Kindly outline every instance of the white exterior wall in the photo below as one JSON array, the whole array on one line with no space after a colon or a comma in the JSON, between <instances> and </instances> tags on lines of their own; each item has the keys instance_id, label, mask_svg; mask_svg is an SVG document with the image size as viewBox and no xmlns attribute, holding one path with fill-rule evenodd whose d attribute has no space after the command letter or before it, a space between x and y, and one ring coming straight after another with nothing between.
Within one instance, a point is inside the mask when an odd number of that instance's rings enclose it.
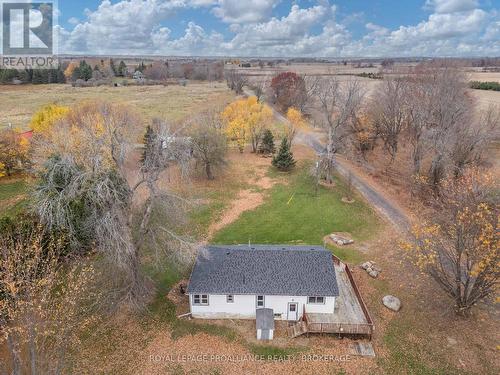
<instances>
[{"instance_id":1,"label":"white exterior wall","mask_svg":"<svg viewBox=\"0 0 500 375\"><path fill-rule=\"evenodd\" d=\"M262 340L262 331L263 331L262 329L258 329L257 332L257 338L258 340ZM273 340L274 336L274 330L269 330L269 338L267 339L272 340Z\"/></svg>"},{"instance_id":2,"label":"white exterior wall","mask_svg":"<svg viewBox=\"0 0 500 375\"><path fill-rule=\"evenodd\" d=\"M211 319L222 319L226 318L235 319L255 319L256 315L256 295L234 295L234 303L228 303L226 299L226 295L209 295L209 304L205 306L193 305L193 295L190 295L190 303L191 313L194 318ZM274 314L281 314L281 318L275 317L276 320L287 320L288 304L292 302L298 302L298 320L302 317L305 305L305 311L311 313L334 313L335 297L325 297L325 304L307 304L308 297L304 296L272 296L265 296L264 307L273 309Z\"/></svg>"}]
</instances>

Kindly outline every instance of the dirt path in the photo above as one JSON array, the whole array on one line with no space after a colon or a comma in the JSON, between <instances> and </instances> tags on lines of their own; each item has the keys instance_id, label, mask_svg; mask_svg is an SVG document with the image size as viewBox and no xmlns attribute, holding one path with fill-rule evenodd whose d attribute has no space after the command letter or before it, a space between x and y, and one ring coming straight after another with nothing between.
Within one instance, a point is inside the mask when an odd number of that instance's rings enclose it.
<instances>
[{"instance_id":1,"label":"dirt path","mask_svg":"<svg viewBox=\"0 0 500 375\"><path fill-rule=\"evenodd\" d=\"M232 201L230 205L222 214L220 219L212 223L208 230L208 238L212 238L215 233L237 220L244 212L253 210L255 209L264 203L265 193L278 183L283 183L285 182L278 179L274 179L266 176L269 159L264 159L251 154L248 158L255 165L255 174L252 178L248 180L248 184L249 188L238 192L237 198Z\"/></svg>"}]
</instances>

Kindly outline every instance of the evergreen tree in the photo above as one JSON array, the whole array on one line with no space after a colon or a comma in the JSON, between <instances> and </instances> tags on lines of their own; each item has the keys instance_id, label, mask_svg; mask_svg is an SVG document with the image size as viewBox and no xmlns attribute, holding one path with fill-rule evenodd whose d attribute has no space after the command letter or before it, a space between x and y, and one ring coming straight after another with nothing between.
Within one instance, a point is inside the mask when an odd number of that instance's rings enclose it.
<instances>
[{"instance_id":1,"label":"evergreen tree","mask_svg":"<svg viewBox=\"0 0 500 375\"><path fill-rule=\"evenodd\" d=\"M18 78L19 76L18 71L14 69L0 69L0 83L12 83L13 79Z\"/></svg>"},{"instance_id":2,"label":"evergreen tree","mask_svg":"<svg viewBox=\"0 0 500 375\"><path fill-rule=\"evenodd\" d=\"M45 83L44 80L44 78L40 70L38 69L34 69L32 75L32 83L35 84L41 84Z\"/></svg>"},{"instance_id":3,"label":"evergreen tree","mask_svg":"<svg viewBox=\"0 0 500 375\"><path fill-rule=\"evenodd\" d=\"M136 71L140 71L141 73L145 73L144 72L146 68L145 64L143 63L145 62L141 62L136 69Z\"/></svg>"},{"instance_id":4,"label":"evergreen tree","mask_svg":"<svg viewBox=\"0 0 500 375\"><path fill-rule=\"evenodd\" d=\"M66 78L63 70L60 65L57 71L57 82L60 83L66 83Z\"/></svg>"},{"instance_id":5,"label":"evergreen tree","mask_svg":"<svg viewBox=\"0 0 500 375\"><path fill-rule=\"evenodd\" d=\"M73 70L72 74L71 81L75 82L76 80L81 79L81 76L80 69L81 68L77 67Z\"/></svg>"},{"instance_id":6,"label":"evergreen tree","mask_svg":"<svg viewBox=\"0 0 500 375\"><path fill-rule=\"evenodd\" d=\"M148 125L145 133L143 139L144 148L143 153L141 158L141 162L143 165L146 163L151 159L150 156L154 151L156 135L153 129L150 125Z\"/></svg>"},{"instance_id":7,"label":"evergreen tree","mask_svg":"<svg viewBox=\"0 0 500 375\"><path fill-rule=\"evenodd\" d=\"M117 75L121 77L122 77L126 76L127 72L127 67L123 60L121 61L119 65Z\"/></svg>"},{"instance_id":8,"label":"evergreen tree","mask_svg":"<svg viewBox=\"0 0 500 375\"><path fill-rule=\"evenodd\" d=\"M272 161L272 165L278 169L282 171L288 171L294 167L296 163L293 157L293 155L290 149L289 142L285 136L282 141L280 148L277 154Z\"/></svg>"},{"instance_id":9,"label":"evergreen tree","mask_svg":"<svg viewBox=\"0 0 500 375\"><path fill-rule=\"evenodd\" d=\"M117 70L113 59L110 59L110 67L112 71L115 76L117 75Z\"/></svg>"},{"instance_id":10,"label":"evergreen tree","mask_svg":"<svg viewBox=\"0 0 500 375\"><path fill-rule=\"evenodd\" d=\"M264 134L259 149L259 153L266 155L274 154L276 150L275 149L274 136L272 132L268 129L264 132Z\"/></svg>"},{"instance_id":11,"label":"evergreen tree","mask_svg":"<svg viewBox=\"0 0 500 375\"><path fill-rule=\"evenodd\" d=\"M23 71L19 71L18 77L21 82L26 83L31 82L32 74L33 73L28 70L21 70Z\"/></svg>"},{"instance_id":12,"label":"evergreen tree","mask_svg":"<svg viewBox=\"0 0 500 375\"><path fill-rule=\"evenodd\" d=\"M76 79L82 79L86 81L92 78L92 70L91 66L87 64L85 60L83 60L80 62L79 71L79 77Z\"/></svg>"}]
</instances>

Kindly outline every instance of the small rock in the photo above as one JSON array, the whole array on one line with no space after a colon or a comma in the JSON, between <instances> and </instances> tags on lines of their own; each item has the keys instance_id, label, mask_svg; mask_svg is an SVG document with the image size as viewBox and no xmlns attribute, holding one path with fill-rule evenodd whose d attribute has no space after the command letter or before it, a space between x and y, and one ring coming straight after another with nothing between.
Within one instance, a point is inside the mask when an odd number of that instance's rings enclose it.
<instances>
[{"instance_id":1,"label":"small rock","mask_svg":"<svg viewBox=\"0 0 500 375\"><path fill-rule=\"evenodd\" d=\"M371 276L373 278L377 278L379 274L377 271L373 270L369 272L368 271L369 276Z\"/></svg>"},{"instance_id":2,"label":"small rock","mask_svg":"<svg viewBox=\"0 0 500 375\"><path fill-rule=\"evenodd\" d=\"M372 263L372 267L371 268L377 272L380 273L382 272L382 269L374 263Z\"/></svg>"},{"instance_id":3,"label":"small rock","mask_svg":"<svg viewBox=\"0 0 500 375\"><path fill-rule=\"evenodd\" d=\"M385 306L391 310L396 312L400 310L401 306L401 301L396 297L391 295L388 295L384 296L382 301L384 305Z\"/></svg>"},{"instance_id":4,"label":"small rock","mask_svg":"<svg viewBox=\"0 0 500 375\"><path fill-rule=\"evenodd\" d=\"M453 346L457 344L458 343L457 340L451 337L447 337L448 344L451 346Z\"/></svg>"},{"instance_id":5,"label":"small rock","mask_svg":"<svg viewBox=\"0 0 500 375\"><path fill-rule=\"evenodd\" d=\"M336 243L338 246L343 246L344 244L345 243L341 240L337 240Z\"/></svg>"}]
</instances>

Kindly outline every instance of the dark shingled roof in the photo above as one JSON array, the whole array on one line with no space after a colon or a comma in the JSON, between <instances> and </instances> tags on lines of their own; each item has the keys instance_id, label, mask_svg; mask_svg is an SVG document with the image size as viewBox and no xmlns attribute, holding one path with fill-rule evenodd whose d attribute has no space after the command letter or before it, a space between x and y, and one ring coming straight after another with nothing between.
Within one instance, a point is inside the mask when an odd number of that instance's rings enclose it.
<instances>
[{"instance_id":1,"label":"dark shingled roof","mask_svg":"<svg viewBox=\"0 0 500 375\"><path fill-rule=\"evenodd\" d=\"M250 247L246 245L230 246L220 245L204 247L200 250L192 273L187 292L191 294L250 294L296 296L335 296L339 295L332 255L328 250L319 246L298 246L254 245Z\"/></svg>"},{"instance_id":2,"label":"dark shingled roof","mask_svg":"<svg viewBox=\"0 0 500 375\"><path fill-rule=\"evenodd\" d=\"M265 308L260 308L256 310L256 329L269 330L271 330L275 328L274 317L273 309Z\"/></svg>"}]
</instances>

